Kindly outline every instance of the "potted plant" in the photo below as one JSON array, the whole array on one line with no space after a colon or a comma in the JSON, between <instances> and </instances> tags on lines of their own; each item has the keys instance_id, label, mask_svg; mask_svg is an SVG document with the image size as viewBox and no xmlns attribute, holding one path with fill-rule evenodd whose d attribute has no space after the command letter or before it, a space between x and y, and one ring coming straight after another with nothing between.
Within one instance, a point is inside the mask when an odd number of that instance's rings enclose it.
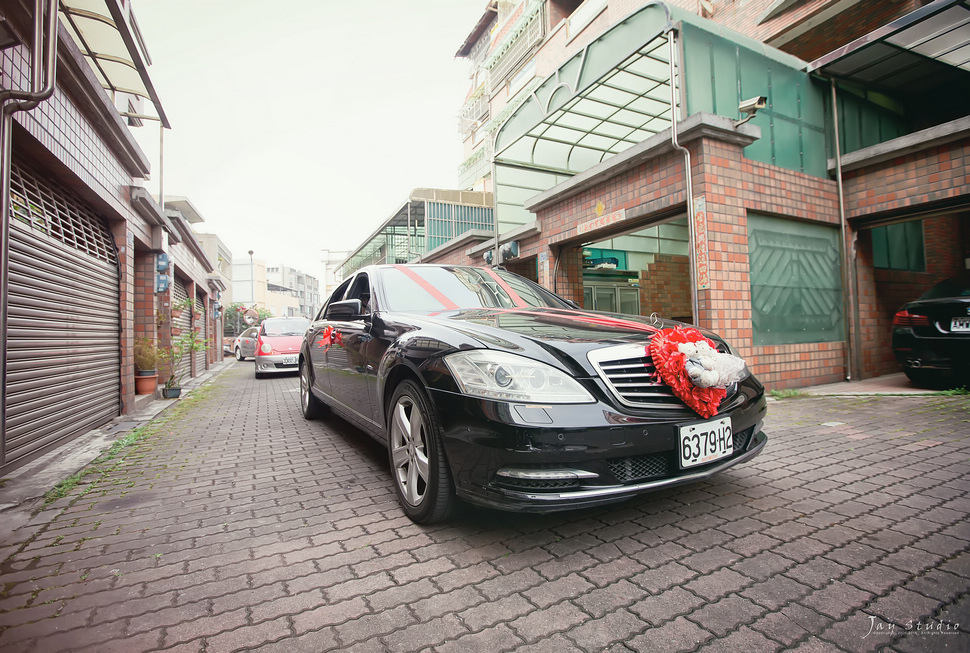
<instances>
[{"instance_id":1,"label":"potted plant","mask_svg":"<svg viewBox=\"0 0 970 653\"><path fill-rule=\"evenodd\" d=\"M190 298L186 298L172 304L171 311L173 318L177 318L181 316L184 311L192 308L193 303Z\"/></svg>"},{"instance_id":2,"label":"potted plant","mask_svg":"<svg viewBox=\"0 0 970 653\"><path fill-rule=\"evenodd\" d=\"M135 338L133 353L135 368L135 386L136 394L142 395L147 394L154 394L157 387L157 372L156 368L158 355L158 350L154 341L146 337Z\"/></svg>"},{"instance_id":3,"label":"potted plant","mask_svg":"<svg viewBox=\"0 0 970 653\"><path fill-rule=\"evenodd\" d=\"M199 337L196 332L191 331L173 340L171 346L160 349L162 356L166 364L169 377L165 380L162 392L164 398L178 398L181 393L181 386L186 370L179 370L180 364L185 360L186 356L191 356L194 352L207 350L207 343Z\"/></svg>"}]
</instances>

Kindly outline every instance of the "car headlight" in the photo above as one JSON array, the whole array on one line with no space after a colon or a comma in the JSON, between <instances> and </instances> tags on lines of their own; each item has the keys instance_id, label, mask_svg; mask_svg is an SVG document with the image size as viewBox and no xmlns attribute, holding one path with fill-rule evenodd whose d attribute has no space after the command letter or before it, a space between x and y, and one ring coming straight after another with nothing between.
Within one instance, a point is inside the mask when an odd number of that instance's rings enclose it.
<instances>
[{"instance_id":1,"label":"car headlight","mask_svg":"<svg viewBox=\"0 0 970 653\"><path fill-rule=\"evenodd\" d=\"M496 400L532 403L594 403L594 398L576 380L559 370L544 363L513 354L488 350L469 350L451 354L443 358L463 394Z\"/></svg>"},{"instance_id":2,"label":"car headlight","mask_svg":"<svg viewBox=\"0 0 970 653\"><path fill-rule=\"evenodd\" d=\"M273 352L273 348L271 344L269 343L263 343L260 348L260 351L264 354L270 354Z\"/></svg>"}]
</instances>

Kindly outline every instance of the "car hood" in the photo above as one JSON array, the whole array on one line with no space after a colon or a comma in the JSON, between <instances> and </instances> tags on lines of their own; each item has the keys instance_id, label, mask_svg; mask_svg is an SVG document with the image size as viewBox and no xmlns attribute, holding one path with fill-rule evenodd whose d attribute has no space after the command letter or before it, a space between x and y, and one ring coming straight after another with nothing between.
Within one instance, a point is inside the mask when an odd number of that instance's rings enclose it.
<instances>
[{"instance_id":1,"label":"car hood","mask_svg":"<svg viewBox=\"0 0 970 653\"><path fill-rule=\"evenodd\" d=\"M572 372L582 371L588 375L596 374L586 356L592 350L620 344L648 344L651 337L660 329L685 325L679 322L657 318L577 310L542 308L518 309L470 309L422 316L421 320L442 326L477 340L481 347L508 351L553 363ZM708 337L720 342L716 334L700 329Z\"/></svg>"},{"instance_id":2,"label":"car hood","mask_svg":"<svg viewBox=\"0 0 970 653\"><path fill-rule=\"evenodd\" d=\"M276 353L280 354L291 353L296 353L300 350L303 340L303 335L296 336L263 336L259 339L261 343L270 343Z\"/></svg>"}]
</instances>

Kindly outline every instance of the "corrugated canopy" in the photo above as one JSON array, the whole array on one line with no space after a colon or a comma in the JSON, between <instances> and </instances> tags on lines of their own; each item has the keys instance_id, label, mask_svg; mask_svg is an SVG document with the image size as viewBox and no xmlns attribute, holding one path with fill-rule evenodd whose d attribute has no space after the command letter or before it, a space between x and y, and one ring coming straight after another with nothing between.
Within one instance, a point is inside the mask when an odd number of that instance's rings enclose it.
<instances>
[{"instance_id":1,"label":"corrugated canopy","mask_svg":"<svg viewBox=\"0 0 970 653\"><path fill-rule=\"evenodd\" d=\"M851 81L887 91L904 91L915 93L933 87L970 84L970 0L937 0L896 20L814 61L808 68L809 72L820 72L828 76Z\"/></svg>"},{"instance_id":2,"label":"corrugated canopy","mask_svg":"<svg viewBox=\"0 0 970 653\"><path fill-rule=\"evenodd\" d=\"M615 26L572 57L538 87L501 128L496 138L496 160L559 172L578 173L670 127L671 119L668 48L664 35L671 21L664 5L653 5L640 10Z\"/></svg>"},{"instance_id":3,"label":"corrugated canopy","mask_svg":"<svg viewBox=\"0 0 970 653\"><path fill-rule=\"evenodd\" d=\"M63 23L94 71L95 75L114 101L117 93L129 94L143 98L152 104L158 118L166 129L171 127L151 80L147 70L150 61L135 20L130 11L130 2L123 7L118 0L59 0L61 17Z\"/></svg>"}]
</instances>

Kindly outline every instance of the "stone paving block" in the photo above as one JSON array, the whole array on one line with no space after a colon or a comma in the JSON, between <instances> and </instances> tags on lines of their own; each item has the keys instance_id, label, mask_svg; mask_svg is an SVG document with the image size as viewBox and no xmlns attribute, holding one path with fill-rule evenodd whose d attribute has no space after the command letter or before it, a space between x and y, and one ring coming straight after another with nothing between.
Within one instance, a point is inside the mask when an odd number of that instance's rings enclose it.
<instances>
[{"instance_id":1,"label":"stone paving block","mask_svg":"<svg viewBox=\"0 0 970 653\"><path fill-rule=\"evenodd\" d=\"M640 563L626 556L622 556L609 562L598 564L582 571L581 575L598 587L604 587L610 584L645 570L645 567Z\"/></svg>"},{"instance_id":2,"label":"stone paving block","mask_svg":"<svg viewBox=\"0 0 970 653\"><path fill-rule=\"evenodd\" d=\"M724 637L729 632L735 630L741 626L749 624L768 611L748 599L735 594L708 604L687 616L694 623L720 637Z\"/></svg>"},{"instance_id":3,"label":"stone paving block","mask_svg":"<svg viewBox=\"0 0 970 653\"><path fill-rule=\"evenodd\" d=\"M564 634L574 641L581 647L588 650L602 650L614 643L624 643L647 628L647 624L635 615L626 610L618 610L618 611L610 613L599 619L587 620Z\"/></svg>"},{"instance_id":4,"label":"stone paving block","mask_svg":"<svg viewBox=\"0 0 970 653\"><path fill-rule=\"evenodd\" d=\"M256 604L250 608L250 617L253 622L260 622L270 620L311 610L326 604L321 590L312 590Z\"/></svg>"},{"instance_id":5,"label":"stone paving block","mask_svg":"<svg viewBox=\"0 0 970 653\"><path fill-rule=\"evenodd\" d=\"M583 576L578 574L572 574L552 581L544 582L522 592L523 596L541 609L566 599L572 599L586 594L596 587Z\"/></svg>"},{"instance_id":6,"label":"stone paving block","mask_svg":"<svg viewBox=\"0 0 970 653\"><path fill-rule=\"evenodd\" d=\"M518 594L514 594L494 601L483 603L456 614L460 622L470 631L476 632L501 622L507 622L518 619L535 611L535 607L524 597Z\"/></svg>"},{"instance_id":7,"label":"stone paving block","mask_svg":"<svg viewBox=\"0 0 970 653\"><path fill-rule=\"evenodd\" d=\"M786 650L790 650L799 642L803 641L813 633L821 632L833 623L833 619L798 604L792 604L780 610L766 614L751 624L751 628L763 634L770 639L781 644Z\"/></svg>"},{"instance_id":8,"label":"stone paving block","mask_svg":"<svg viewBox=\"0 0 970 653\"><path fill-rule=\"evenodd\" d=\"M418 563L418 562L392 569L390 573L395 582L402 584L411 582L425 578L433 578L441 574L455 569L455 564L450 560L446 558L441 558Z\"/></svg>"},{"instance_id":9,"label":"stone paving block","mask_svg":"<svg viewBox=\"0 0 970 653\"><path fill-rule=\"evenodd\" d=\"M723 568L697 578L683 585L684 588L709 600L714 600L729 595L749 586L754 582L749 578L730 569Z\"/></svg>"},{"instance_id":10,"label":"stone paving block","mask_svg":"<svg viewBox=\"0 0 970 653\"><path fill-rule=\"evenodd\" d=\"M968 589L966 579L940 570L932 570L906 583L904 588L943 603L951 602Z\"/></svg>"},{"instance_id":11,"label":"stone paving block","mask_svg":"<svg viewBox=\"0 0 970 653\"><path fill-rule=\"evenodd\" d=\"M594 618L599 618L619 607L627 607L635 602L648 596L647 591L640 587L626 580L622 580L605 587L592 590L573 600L574 603Z\"/></svg>"},{"instance_id":12,"label":"stone paving block","mask_svg":"<svg viewBox=\"0 0 970 653\"><path fill-rule=\"evenodd\" d=\"M837 547L825 554L826 558L849 567L857 569L881 560L885 557L885 552L869 546L855 542L851 542L845 545Z\"/></svg>"},{"instance_id":13,"label":"stone paving block","mask_svg":"<svg viewBox=\"0 0 970 653\"><path fill-rule=\"evenodd\" d=\"M258 646L276 641L289 636L291 632L288 619L281 618L272 621L268 621L223 632L206 638L206 650L221 651L233 651L245 646L250 646L254 644Z\"/></svg>"},{"instance_id":14,"label":"stone paving block","mask_svg":"<svg viewBox=\"0 0 970 653\"><path fill-rule=\"evenodd\" d=\"M823 588L814 592L799 601L800 604L835 619L841 619L846 615L865 606L874 597L870 592L864 591L846 583L836 581Z\"/></svg>"},{"instance_id":15,"label":"stone paving block","mask_svg":"<svg viewBox=\"0 0 970 653\"><path fill-rule=\"evenodd\" d=\"M445 614L458 612L485 602L485 599L477 588L470 586L442 594L437 594L426 599L420 600L411 604L410 608L420 620L424 621L439 617Z\"/></svg>"},{"instance_id":16,"label":"stone paving block","mask_svg":"<svg viewBox=\"0 0 970 653\"><path fill-rule=\"evenodd\" d=\"M394 632L382 638L383 650L390 652L423 651L449 640L454 639L469 632L467 627L454 615L445 615L439 618L426 622L417 623Z\"/></svg>"},{"instance_id":17,"label":"stone paving block","mask_svg":"<svg viewBox=\"0 0 970 653\"><path fill-rule=\"evenodd\" d=\"M662 653L686 652L696 650L699 645L704 644L705 651L713 636L710 632L706 631L687 619L680 617L659 627L647 629L644 633L632 638L626 643L629 648L635 651L648 651Z\"/></svg>"},{"instance_id":18,"label":"stone paving block","mask_svg":"<svg viewBox=\"0 0 970 653\"><path fill-rule=\"evenodd\" d=\"M596 560L590 556L584 553L575 553L559 558L555 558L534 567L535 571L548 580L553 580L560 577L577 571L581 571L592 567L597 564Z\"/></svg>"},{"instance_id":19,"label":"stone paving block","mask_svg":"<svg viewBox=\"0 0 970 653\"><path fill-rule=\"evenodd\" d=\"M642 572L631 577L630 580L652 594L658 594L671 587L682 584L701 575L695 571L677 562L670 562L663 566Z\"/></svg>"},{"instance_id":20,"label":"stone paving block","mask_svg":"<svg viewBox=\"0 0 970 653\"><path fill-rule=\"evenodd\" d=\"M811 588L787 577L782 575L778 575L748 587L740 591L740 595L769 610L777 610L806 596L812 592Z\"/></svg>"},{"instance_id":21,"label":"stone paving block","mask_svg":"<svg viewBox=\"0 0 970 653\"><path fill-rule=\"evenodd\" d=\"M441 653L468 653L468 651L484 651L495 652L516 650L523 642L505 623L480 632L461 636L456 639L447 641L435 650Z\"/></svg>"},{"instance_id":22,"label":"stone paving block","mask_svg":"<svg viewBox=\"0 0 970 653\"><path fill-rule=\"evenodd\" d=\"M676 617L689 614L695 609L706 604L707 600L679 587L674 587L658 595L645 597L639 600L628 608L633 613L654 627L660 626Z\"/></svg>"},{"instance_id":23,"label":"stone paving block","mask_svg":"<svg viewBox=\"0 0 970 653\"><path fill-rule=\"evenodd\" d=\"M934 616L941 606L938 600L927 597L904 588L896 588L887 595L875 599L866 607L866 612L889 622L900 624L912 623L923 621Z\"/></svg>"},{"instance_id":24,"label":"stone paving block","mask_svg":"<svg viewBox=\"0 0 970 653\"><path fill-rule=\"evenodd\" d=\"M557 634L534 643L517 646L515 649L516 653L588 653L585 650L580 648L576 643L562 635ZM623 647L618 652L628 653L631 649Z\"/></svg>"},{"instance_id":25,"label":"stone paving block","mask_svg":"<svg viewBox=\"0 0 970 653\"><path fill-rule=\"evenodd\" d=\"M796 567L796 563L770 551L765 551L748 558L743 559L731 565L731 569L754 580L764 580L770 577Z\"/></svg>"},{"instance_id":26,"label":"stone paving block","mask_svg":"<svg viewBox=\"0 0 970 653\"><path fill-rule=\"evenodd\" d=\"M368 606L362 597L356 597L345 601L329 602L324 605L307 611L292 615L293 630L298 635L312 631L317 631L344 623L370 613Z\"/></svg>"},{"instance_id":27,"label":"stone paving block","mask_svg":"<svg viewBox=\"0 0 970 653\"><path fill-rule=\"evenodd\" d=\"M211 599L211 609L213 614L233 611L239 608L256 605L266 602L273 601L287 596L287 591L284 583L280 582L251 589L247 589L229 594L222 595Z\"/></svg>"}]
</instances>

